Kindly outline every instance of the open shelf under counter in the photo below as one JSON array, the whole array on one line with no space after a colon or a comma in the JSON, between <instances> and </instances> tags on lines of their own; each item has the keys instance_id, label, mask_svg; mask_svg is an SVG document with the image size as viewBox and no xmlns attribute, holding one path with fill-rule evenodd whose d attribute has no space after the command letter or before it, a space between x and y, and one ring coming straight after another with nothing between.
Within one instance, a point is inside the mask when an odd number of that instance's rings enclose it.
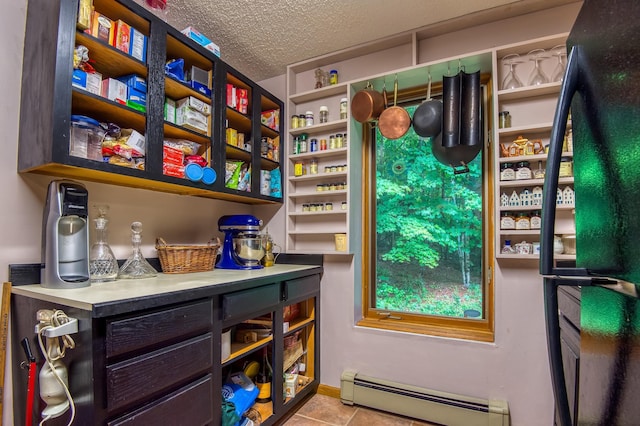
<instances>
[{"instance_id":1,"label":"open shelf under counter","mask_svg":"<svg viewBox=\"0 0 640 426\"><path fill-rule=\"evenodd\" d=\"M556 94L560 92L561 82L553 82L551 83L547 83L535 86L527 86L514 89L500 90L497 93L499 101L514 100L519 100L541 96Z\"/></svg>"},{"instance_id":2,"label":"open shelf under counter","mask_svg":"<svg viewBox=\"0 0 640 426\"><path fill-rule=\"evenodd\" d=\"M521 180L499 181L499 187L515 187L538 186L542 186L544 183L544 179L524 179L526 180ZM575 181L573 177L564 177L559 179L559 185L567 184L571 184Z\"/></svg>"},{"instance_id":3,"label":"open shelf under counter","mask_svg":"<svg viewBox=\"0 0 640 426\"><path fill-rule=\"evenodd\" d=\"M305 133L311 135L331 132L335 130L346 130L347 126L347 119L343 119L341 120L337 120L324 123L315 124L310 126L300 127L294 129L290 129L289 133L294 136L299 135Z\"/></svg>"},{"instance_id":4,"label":"open shelf under counter","mask_svg":"<svg viewBox=\"0 0 640 426\"><path fill-rule=\"evenodd\" d=\"M304 159L317 158L340 157L344 158L347 154L349 148L338 148L334 149L321 150L299 154L293 154L288 156L289 160Z\"/></svg>"},{"instance_id":5,"label":"open shelf under counter","mask_svg":"<svg viewBox=\"0 0 640 426\"><path fill-rule=\"evenodd\" d=\"M289 101L290 101L296 104L299 104L338 95L346 95L348 90L348 84L344 83L337 84L326 86L321 88L303 92L289 96Z\"/></svg>"},{"instance_id":6,"label":"open shelf under counter","mask_svg":"<svg viewBox=\"0 0 640 426\"><path fill-rule=\"evenodd\" d=\"M223 365L231 362L243 356L248 353L253 351L269 343L273 340L273 336L271 335L263 339L260 339L255 342L246 343L232 342L231 345L231 353L229 357L223 361Z\"/></svg>"}]
</instances>

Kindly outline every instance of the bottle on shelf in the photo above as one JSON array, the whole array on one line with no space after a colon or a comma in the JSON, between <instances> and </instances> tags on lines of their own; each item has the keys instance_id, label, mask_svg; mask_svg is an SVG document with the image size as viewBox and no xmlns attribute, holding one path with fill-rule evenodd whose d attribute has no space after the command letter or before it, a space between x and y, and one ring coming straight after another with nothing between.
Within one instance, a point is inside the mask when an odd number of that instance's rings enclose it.
<instances>
[{"instance_id":1,"label":"bottle on shelf","mask_svg":"<svg viewBox=\"0 0 640 426\"><path fill-rule=\"evenodd\" d=\"M90 263L89 267L90 275L91 282L104 282L113 281L117 278L119 267L116 258L107 241L107 226L108 222L107 215L109 207L106 205L96 205L98 212L98 216L94 221L96 232L96 242L91 246L90 253Z\"/></svg>"},{"instance_id":2,"label":"bottle on shelf","mask_svg":"<svg viewBox=\"0 0 640 426\"><path fill-rule=\"evenodd\" d=\"M256 376L256 385L259 391L256 402L261 403L266 403L271 401L271 384L273 372L271 365L268 358L268 349L266 346L263 350L263 357L261 365L261 369L260 373Z\"/></svg>"},{"instance_id":3,"label":"bottle on shelf","mask_svg":"<svg viewBox=\"0 0 640 426\"><path fill-rule=\"evenodd\" d=\"M119 277L126 279L138 279L154 277L157 275L157 271L150 265L143 255L140 248L141 240L142 224L136 221L131 224L131 228L132 234L131 238L132 246L132 253L119 270Z\"/></svg>"}]
</instances>

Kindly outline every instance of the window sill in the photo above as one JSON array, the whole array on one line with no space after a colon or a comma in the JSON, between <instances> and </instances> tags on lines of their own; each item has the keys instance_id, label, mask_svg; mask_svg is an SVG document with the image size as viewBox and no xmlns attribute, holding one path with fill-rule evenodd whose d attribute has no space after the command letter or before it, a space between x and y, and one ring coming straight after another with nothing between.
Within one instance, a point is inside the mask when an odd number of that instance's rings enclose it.
<instances>
[{"instance_id":1,"label":"window sill","mask_svg":"<svg viewBox=\"0 0 640 426\"><path fill-rule=\"evenodd\" d=\"M443 324L438 326L386 319L370 318L364 318L356 322L356 326L384 330L388 330L441 337L446 338L459 339L494 343L495 337L492 327L487 320L447 319L443 319Z\"/></svg>"}]
</instances>

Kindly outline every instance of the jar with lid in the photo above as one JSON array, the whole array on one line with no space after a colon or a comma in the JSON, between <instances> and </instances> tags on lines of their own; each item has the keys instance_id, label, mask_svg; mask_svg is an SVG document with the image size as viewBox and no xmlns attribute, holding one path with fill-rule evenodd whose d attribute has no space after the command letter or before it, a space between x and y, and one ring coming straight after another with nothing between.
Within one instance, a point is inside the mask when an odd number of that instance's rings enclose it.
<instances>
[{"instance_id":1,"label":"jar with lid","mask_svg":"<svg viewBox=\"0 0 640 426\"><path fill-rule=\"evenodd\" d=\"M333 209L333 204L330 202L326 202L325 205L325 210L330 211L334 210Z\"/></svg>"},{"instance_id":2,"label":"jar with lid","mask_svg":"<svg viewBox=\"0 0 640 426\"><path fill-rule=\"evenodd\" d=\"M332 85L338 84L338 71L334 69L332 69L331 71L330 69L329 80L329 84Z\"/></svg>"},{"instance_id":3,"label":"jar with lid","mask_svg":"<svg viewBox=\"0 0 640 426\"><path fill-rule=\"evenodd\" d=\"M320 106L319 111L319 122L322 123L327 123L328 121L328 107L326 106Z\"/></svg>"},{"instance_id":4,"label":"jar with lid","mask_svg":"<svg viewBox=\"0 0 640 426\"><path fill-rule=\"evenodd\" d=\"M331 166L325 166L324 169L324 173L330 173L331 171Z\"/></svg>"},{"instance_id":5,"label":"jar with lid","mask_svg":"<svg viewBox=\"0 0 640 426\"><path fill-rule=\"evenodd\" d=\"M501 164L500 169L501 169L500 174L500 180L505 181L515 180L516 176L515 171L513 167L513 163L506 162Z\"/></svg>"},{"instance_id":6,"label":"jar with lid","mask_svg":"<svg viewBox=\"0 0 640 426\"><path fill-rule=\"evenodd\" d=\"M348 202L345 201L341 202L341 210L347 210L347 203Z\"/></svg>"},{"instance_id":7,"label":"jar with lid","mask_svg":"<svg viewBox=\"0 0 640 426\"><path fill-rule=\"evenodd\" d=\"M306 166L304 162L300 161L296 161L294 164L294 176L302 176L306 174Z\"/></svg>"},{"instance_id":8,"label":"jar with lid","mask_svg":"<svg viewBox=\"0 0 640 426\"><path fill-rule=\"evenodd\" d=\"M515 230L515 219L512 213L506 211L502 213L500 223L500 229L507 230Z\"/></svg>"},{"instance_id":9,"label":"jar with lid","mask_svg":"<svg viewBox=\"0 0 640 426\"><path fill-rule=\"evenodd\" d=\"M298 128L301 128L306 126L306 114L300 114L298 117Z\"/></svg>"},{"instance_id":10,"label":"jar with lid","mask_svg":"<svg viewBox=\"0 0 640 426\"><path fill-rule=\"evenodd\" d=\"M348 142L348 138L347 133L343 133L342 136L342 147L345 148L347 147Z\"/></svg>"},{"instance_id":11,"label":"jar with lid","mask_svg":"<svg viewBox=\"0 0 640 426\"><path fill-rule=\"evenodd\" d=\"M516 174L516 180L522 180L531 179L532 175L529 163L528 161L522 161L517 163L517 166L515 174Z\"/></svg>"},{"instance_id":12,"label":"jar with lid","mask_svg":"<svg viewBox=\"0 0 640 426\"><path fill-rule=\"evenodd\" d=\"M516 218L515 221L515 229L518 230L529 230L530 228L530 218L527 212L520 212Z\"/></svg>"},{"instance_id":13,"label":"jar with lid","mask_svg":"<svg viewBox=\"0 0 640 426\"><path fill-rule=\"evenodd\" d=\"M296 115L292 115L291 118L291 123L290 125L291 129L295 129L299 127L298 116Z\"/></svg>"},{"instance_id":14,"label":"jar with lid","mask_svg":"<svg viewBox=\"0 0 640 426\"><path fill-rule=\"evenodd\" d=\"M292 154L294 154L295 155L300 154L300 140L298 136L294 136L292 143Z\"/></svg>"},{"instance_id":15,"label":"jar with lid","mask_svg":"<svg viewBox=\"0 0 640 426\"><path fill-rule=\"evenodd\" d=\"M336 148L342 148L343 142L343 137L341 133L337 133L335 136L336 141L335 144Z\"/></svg>"},{"instance_id":16,"label":"jar with lid","mask_svg":"<svg viewBox=\"0 0 640 426\"><path fill-rule=\"evenodd\" d=\"M307 134L305 133L304 133L299 136L299 153L306 153L308 150Z\"/></svg>"},{"instance_id":17,"label":"jar with lid","mask_svg":"<svg viewBox=\"0 0 640 426\"><path fill-rule=\"evenodd\" d=\"M317 184L316 187L316 191L320 192L325 190L324 184Z\"/></svg>"},{"instance_id":18,"label":"jar with lid","mask_svg":"<svg viewBox=\"0 0 640 426\"><path fill-rule=\"evenodd\" d=\"M340 114L340 119L347 119L348 113L348 99L346 98L341 98L340 103L340 110L339 108Z\"/></svg>"},{"instance_id":19,"label":"jar with lid","mask_svg":"<svg viewBox=\"0 0 640 426\"><path fill-rule=\"evenodd\" d=\"M530 223L530 229L541 229L541 212L538 210L531 212Z\"/></svg>"},{"instance_id":20,"label":"jar with lid","mask_svg":"<svg viewBox=\"0 0 640 426\"><path fill-rule=\"evenodd\" d=\"M562 157L561 160L559 170L559 177L569 177L573 176L573 162L571 158L572 157Z\"/></svg>"},{"instance_id":21,"label":"jar with lid","mask_svg":"<svg viewBox=\"0 0 640 426\"><path fill-rule=\"evenodd\" d=\"M327 140L325 139L320 139L320 147L319 147L321 151L323 150L327 150Z\"/></svg>"},{"instance_id":22,"label":"jar with lid","mask_svg":"<svg viewBox=\"0 0 640 426\"><path fill-rule=\"evenodd\" d=\"M511 127L511 117L509 113L509 111L503 111L499 113L499 128L507 128Z\"/></svg>"},{"instance_id":23,"label":"jar with lid","mask_svg":"<svg viewBox=\"0 0 640 426\"><path fill-rule=\"evenodd\" d=\"M310 210L310 205L308 204L303 204L302 207L302 211L305 212L309 212Z\"/></svg>"},{"instance_id":24,"label":"jar with lid","mask_svg":"<svg viewBox=\"0 0 640 426\"><path fill-rule=\"evenodd\" d=\"M312 138L309 143L309 150L310 152L314 152L318 151L318 143L317 139L313 138Z\"/></svg>"},{"instance_id":25,"label":"jar with lid","mask_svg":"<svg viewBox=\"0 0 640 426\"><path fill-rule=\"evenodd\" d=\"M305 115L305 126L312 126L314 123L314 115L312 111L307 111Z\"/></svg>"},{"instance_id":26,"label":"jar with lid","mask_svg":"<svg viewBox=\"0 0 640 426\"><path fill-rule=\"evenodd\" d=\"M335 135L330 135L329 138L329 149L335 149L336 147L336 140Z\"/></svg>"},{"instance_id":27,"label":"jar with lid","mask_svg":"<svg viewBox=\"0 0 640 426\"><path fill-rule=\"evenodd\" d=\"M311 159L310 162L310 166L309 168L310 174L318 174L318 163L316 159Z\"/></svg>"}]
</instances>

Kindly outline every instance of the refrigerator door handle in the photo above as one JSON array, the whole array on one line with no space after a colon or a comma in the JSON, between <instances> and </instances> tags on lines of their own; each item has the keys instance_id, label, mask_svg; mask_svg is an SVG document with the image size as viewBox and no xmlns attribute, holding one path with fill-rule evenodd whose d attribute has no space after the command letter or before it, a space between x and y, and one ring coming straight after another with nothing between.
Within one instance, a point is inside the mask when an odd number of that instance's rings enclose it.
<instances>
[{"instance_id":1,"label":"refrigerator door handle","mask_svg":"<svg viewBox=\"0 0 640 426\"><path fill-rule=\"evenodd\" d=\"M566 130L567 120L573 97L578 87L580 46L574 46L570 52L561 90L559 96L550 137L549 150L546 166L543 194L541 234L540 274L545 275L555 275L558 273L554 270L553 249L553 242L555 227L556 205L556 197L558 186L559 173L564 135Z\"/></svg>"}]
</instances>

